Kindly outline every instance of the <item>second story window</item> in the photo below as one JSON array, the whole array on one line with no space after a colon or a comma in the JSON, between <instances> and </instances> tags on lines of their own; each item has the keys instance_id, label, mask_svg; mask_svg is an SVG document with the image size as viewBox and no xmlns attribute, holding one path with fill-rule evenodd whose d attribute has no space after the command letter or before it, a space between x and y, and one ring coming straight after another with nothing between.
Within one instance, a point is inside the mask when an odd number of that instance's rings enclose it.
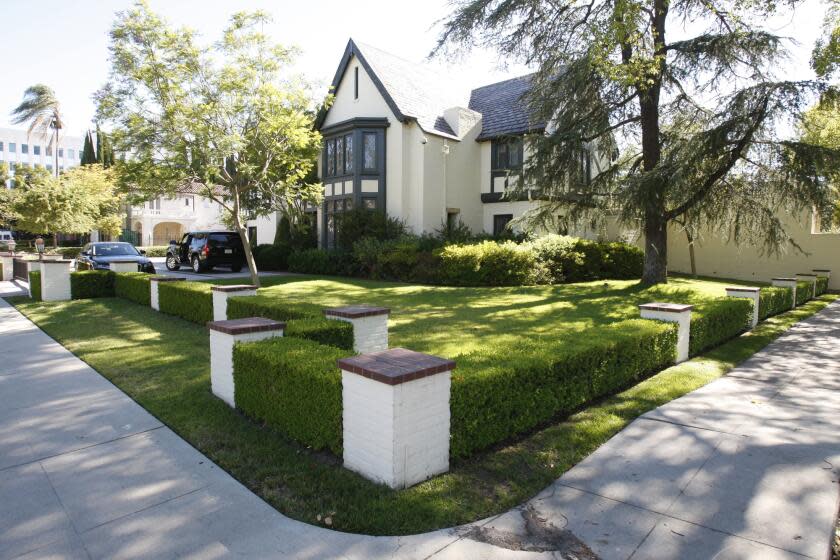
<instances>
[{"instance_id":1,"label":"second story window","mask_svg":"<svg viewBox=\"0 0 840 560\"><path fill-rule=\"evenodd\" d=\"M9 152L12 153L16 153L17 149L16 148L16 143L10 142L9 145Z\"/></svg>"},{"instance_id":2,"label":"second story window","mask_svg":"<svg viewBox=\"0 0 840 560\"><path fill-rule=\"evenodd\" d=\"M4 150L4 144L1 140L0 142L0 152L3 152Z\"/></svg>"},{"instance_id":3,"label":"second story window","mask_svg":"<svg viewBox=\"0 0 840 560\"><path fill-rule=\"evenodd\" d=\"M24 154L28 154L29 152L29 145L27 144L21 144L21 153Z\"/></svg>"},{"instance_id":4,"label":"second story window","mask_svg":"<svg viewBox=\"0 0 840 560\"><path fill-rule=\"evenodd\" d=\"M63 158L64 156L64 152L63 148L59 148L58 150L58 154L59 158Z\"/></svg>"},{"instance_id":5,"label":"second story window","mask_svg":"<svg viewBox=\"0 0 840 560\"><path fill-rule=\"evenodd\" d=\"M37 145L34 145L33 147L33 151L34 155L40 155L41 153L41 146Z\"/></svg>"},{"instance_id":6,"label":"second story window","mask_svg":"<svg viewBox=\"0 0 840 560\"><path fill-rule=\"evenodd\" d=\"M352 173L354 165L353 139L352 135L346 135L326 140L325 145L326 157L325 162L324 177L330 177L347 175Z\"/></svg>"},{"instance_id":7,"label":"second story window","mask_svg":"<svg viewBox=\"0 0 840 560\"><path fill-rule=\"evenodd\" d=\"M491 150L491 166L493 171L508 171L521 169L523 161L523 144L522 137L493 140Z\"/></svg>"}]
</instances>

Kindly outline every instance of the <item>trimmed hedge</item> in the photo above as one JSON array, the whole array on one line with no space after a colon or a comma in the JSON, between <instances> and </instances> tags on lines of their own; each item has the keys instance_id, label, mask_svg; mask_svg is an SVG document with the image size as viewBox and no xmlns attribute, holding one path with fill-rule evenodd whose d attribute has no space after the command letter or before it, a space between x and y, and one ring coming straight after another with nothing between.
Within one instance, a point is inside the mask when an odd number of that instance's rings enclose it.
<instances>
[{"instance_id":1,"label":"trimmed hedge","mask_svg":"<svg viewBox=\"0 0 840 560\"><path fill-rule=\"evenodd\" d=\"M791 309L793 305L793 290L789 288L779 287L762 287L760 291L759 300L759 319L764 320L770 317L787 311Z\"/></svg>"},{"instance_id":2,"label":"trimmed hedge","mask_svg":"<svg viewBox=\"0 0 840 560\"><path fill-rule=\"evenodd\" d=\"M333 251L328 251L321 249L308 249L308 250L292 252L288 257L288 270L292 272L312 274L331 275L336 275L347 274L352 267L352 258L350 254Z\"/></svg>"},{"instance_id":3,"label":"trimmed hedge","mask_svg":"<svg viewBox=\"0 0 840 560\"><path fill-rule=\"evenodd\" d=\"M816 291L818 296L824 294L828 291L828 286L829 278L824 276L817 276L817 282Z\"/></svg>"},{"instance_id":4,"label":"trimmed hedge","mask_svg":"<svg viewBox=\"0 0 840 560\"><path fill-rule=\"evenodd\" d=\"M254 248L253 253L258 270L282 271L287 269L288 265L288 257L292 249L287 245L261 244Z\"/></svg>"},{"instance_id":5,"label":"trimmed hedge","mask_svg":"<svg viewBox=\"0 0 840 560\"><path fill-rule=\"evenodd\" d=\"M251 343L235 345L233 357L236 407L249 416L265 423L289 437L317 449L328 449L340 457L342 450L342 389L341 374L336 365L336 361L353 353L348 351L297 338L281 337Z\"/></svg>"},{"instance_id":6,"label":"trimmed hedge","mask_svg":"<svg viewBox=\"0 0 840 560\"><path fill-rule=\"evenodd\" d=\"M796 298L796 305L797 307L802 305L812 298L813 292L813 287L811 282L805 281L797 281Z\"/></svg>"},{"instance_id":7,"label":"trimmed hedge","mask_svg":"<svg viewBox=\"0 0 840 560\"><path fill-rule=\"evenodd\" d=\"M512 286L536 283L535 272L537 268L536 254L526 246L511 242L499 243L492 241L485 241L479 244L461 245L449 245L440 250L439 280L442 284L457 286Z\"/></svg>"},{"instance_id":8,"label":"trimmed hedge","mask_svg":"<svg viewBox=\"0 0 840 560\"><path fill-rule=\"evenodd\" d=\"M537 339L514 347L493 347L459 357L452 375L451 410L452 415L450 452L452 457L463 457L533 429L557 417L565 416L594 399L613 393L643 378L672 364L675 360L676 328L673 324L637 319L632 319L594 328L589 336L572 346L550 338Z\"/></svg>"},{"instance_id":9,"label":"trimmed hedge","mask_svg":"<svg viewBox=\"0 0 840 560\"><path fill-rule=\"evenodd\" d=\"M142 272L129 272L127 273L118 273L114 275L114 295L134 302L146 306L150 306L150 275Z\"/></svg>"},{"instance_id":10,"label":"trimmed hedge","mask_svg":"<svg viewBox=\"0 0 840 560\"><path fill-rule=\"evenodd\" d=\"M568 236L548 235L527 244L535 253L537 260L543 268L549 283L555 284L567 282L577 282L604 279L632 279L641 277L644 263L644 253L639 247L623 243L602 243Z\"/></svg>"},{"instance_id":11,"label":"trimmed hedge","mask_svg":"<svg viewBox=\"0 0 840 560\"><path fill-rule=\"evenodd\" d=\"M28 273L29 281L30 291L32 299L36 301L41 301L42 297L41 292L41 271L31 271Z\"/></svg>"},{"instance_id":12,"label":"trimmed hedge","mask_svg":"<svg viewBox=\"0 0 840 560\"><path fill-rule=\"evenodd\" d=\"M114 275L111 271L89 270L89 271L70 272L71 296L72 299L85 299L105 297L114 297Z\"/></svg>"},{"instance_id":13,"label":"trimmed hedge","mask_svg":"<svg viewBox=\"0 0 840 560\"><path fill-rule=\"evenodd\" d=\"M714 300L700 303L695 305L692 311L689 345L689 355L695 356L706 350L719 345L749 329L751 324L753 301L741 298L721 298Z\"/></svg>"},{"instance_id":14,"label":"trimmed hedge","mask_svg":"<svg viewBox=\"0 0 840 560\"><path fill-rule=\"evenodd\" d=\"M270 296L259 295L255 296L233 297L228 299L228 315L229 319L253 317L258 316L287 322L284 336L307 339L324 344L349 350L353 350L353 326L349 322L327 319L323 317L321 307L309 304L289 304Z\"/></svg>"},{"instance_id":15,"label":"trimmed hedge","mask_svg":"<svg viewBox=\"0 0 840 560\"><path fill-rule=\"evenodd\" d=\"M211 285L201 282L186 282L160 282L158 288L160 311L169 314L203 325L213 319L213 311Z\"/></svg>"}]
</instances>

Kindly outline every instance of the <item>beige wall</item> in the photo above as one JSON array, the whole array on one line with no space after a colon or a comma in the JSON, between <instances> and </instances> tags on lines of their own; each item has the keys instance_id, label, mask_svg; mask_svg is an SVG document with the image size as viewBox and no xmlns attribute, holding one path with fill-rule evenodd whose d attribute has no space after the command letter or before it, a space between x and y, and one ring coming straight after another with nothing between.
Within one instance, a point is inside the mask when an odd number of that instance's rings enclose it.
<instances>
[{"instance_id":1,"label":"beige wall","mask_svg":"<svg viewBox=\"0 0 840 560\"><path fill-rule=\"evenodd\" d=\"M759 247L744 245L739 246L729 243L719 235L705 233L695 243L695 257L698 274L710 276L767 282L774 277L791 276L797 273L807 273L815 269L831 269L833 273L828 286L832 289L840 289L840 234L812 234L810 216L804 215L797 220L790 217L785 221L791 235L807 254L790 249L779 257L762 255ZM677 272L690 272L690 263L687 242L684 232L674 227L669 230L668 251L669 270Z\"/></svg>"},{"instance_id":2,"label":"beige wall","mask_svg":"<svg viewBox=\"0 0 840 560\"><path fill-rule=\"evenodd\" d=\"M483 221L482 204L480 200L482 169L481 162L483 146L488 143L474 141L482 129L480 119L473 122L466 131L461 130L462 138L460 142L450 140L446 141L449 146L449 155L445 156L446 166L446 209L458 209L460 220L474 232L480 232L483 228ZM446 214L445 210L441 208L441 220L445 219ZM470 124L462 118L461 123L464 127Z\"/></svg>"},{"instance_id":3,"label":"beige wall","mask_svg":"<svg viewBox=\"0 0 840 560\"><path fill-rule=\"evenodd\" d=\"M256 226L257 230L257 235L256 244L272 244L276 235L277 222L278 216L278 212L274 212L266 216L262 216L254 220L250 220L246 223L248 227L252 227Z\"/></svg>"}]
</instances>

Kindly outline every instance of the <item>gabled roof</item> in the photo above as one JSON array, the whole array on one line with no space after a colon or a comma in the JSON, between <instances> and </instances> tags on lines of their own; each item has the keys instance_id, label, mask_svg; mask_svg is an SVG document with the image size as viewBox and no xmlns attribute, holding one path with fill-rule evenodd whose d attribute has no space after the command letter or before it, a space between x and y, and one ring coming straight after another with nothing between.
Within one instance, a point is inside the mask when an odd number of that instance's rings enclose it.
<instances>
[{"instance_id":1,"label":"gabled roof","mask_svg":"<svg viewBox=\"0 0 840 560\"><path fill-rule=\"evenodd\" d=\"M468 108L482 114L482 131L476 140L481 141L504 136L516 135L544 129L544 123L538 123L532 122L524 95L528 92L533 74L527 75L484 86L472 90Z\"/></svg>"},{"instance_id":2,"label":"gabled roof","mask_svg":"<svg viewBox=\"0 0 840 560\"><path fill-rule=\"evenodd\" d=\"M425 132L457 139L454 133L443 117L444 110L456 106L463 105L463 101L445 87L446 80L425 65L408 61L371 46L355 42L350 38L332 83L333 92L337 89L351 59L355 56L369 75L397 119L402 122L415 120ZM320 114L316 122L316 128L321 128L326 117L328 110Z\"/></svg>"}]
</instances>

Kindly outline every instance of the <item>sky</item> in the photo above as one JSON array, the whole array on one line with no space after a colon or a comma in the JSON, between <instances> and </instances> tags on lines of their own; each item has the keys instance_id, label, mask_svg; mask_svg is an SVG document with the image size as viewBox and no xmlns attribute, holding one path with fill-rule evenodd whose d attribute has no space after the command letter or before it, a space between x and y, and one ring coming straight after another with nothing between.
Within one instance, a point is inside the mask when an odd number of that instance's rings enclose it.
<instances>
[{"instance_id":1,"label":"sky","mask_svg":"<svg viewBox=\"0 0 840 560\"><path fill-rule=\"evenodd\" d=\"M206 42L216 41L233 11L261 9L271 13L275 21L267 30L277 42L298 47L301 51L295 69L326 92L349 37L413 61L423 61L435 45L441 22L452 10L449 0L302 0L150 0L151 8L173 24L194 28ZM80 135L89 127L95 110L91 95L108 80L108 33L116 12L130 6L132 0L0 0L0 49L4 61L0 69L0 127L11 126L9 113L20 102L26 87L42 82L53 88L61 101L66 123L65 135ZM792 56L780 70L780 75L792 79L813 78L808 62L814 42L820 35L824 9L821 0L806 0L797 10L767 22L771 31L796 40L791 46ZM466 100L469 89L526 73L528 69L487 50L475 50L456 60L433 60L453 88L461 92Z\"/></svg>"}]
</instances>

